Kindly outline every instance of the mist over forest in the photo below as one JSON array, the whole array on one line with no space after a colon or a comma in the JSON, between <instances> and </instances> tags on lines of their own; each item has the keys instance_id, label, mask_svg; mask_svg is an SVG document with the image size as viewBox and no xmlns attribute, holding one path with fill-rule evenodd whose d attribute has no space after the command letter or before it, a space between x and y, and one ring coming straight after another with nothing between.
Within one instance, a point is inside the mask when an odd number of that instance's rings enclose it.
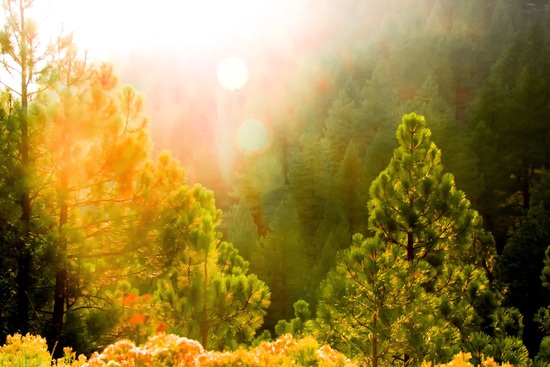
<instances>
[{"instance_id":1,"label":"mist over forest","mask_svg":"<svg viewBox=\"0 0 550 367\"><path fill-rule=\"evenodd\" d=\"M237 0L151 4L146 2L85 5L62 14L72 20L62 34L41 29L41 0L3 0L0 85L0 344L0 365L143 366L233 365L368 366L499 366L550 366L550 145L550 0ZM94 38L105 37L103 50Z\"/></svg>"}]
</instances>

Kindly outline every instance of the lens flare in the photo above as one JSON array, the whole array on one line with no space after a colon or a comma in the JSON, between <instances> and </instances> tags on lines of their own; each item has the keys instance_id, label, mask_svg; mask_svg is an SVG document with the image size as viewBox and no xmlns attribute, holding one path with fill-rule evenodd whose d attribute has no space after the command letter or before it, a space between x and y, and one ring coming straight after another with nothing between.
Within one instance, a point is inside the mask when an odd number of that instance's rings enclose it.
<instances>
[{"instance_id":1,"label":"lens flare","mask_svg":"<svg viewBox=\"0 0 550 367\"><path fill-rule=\"evenodd\" d=\"M228 57L223 60L219 65L217 71L218 80L222 86L230 90L238 92L241 87L245 84L248 78L248 69L244 61L239 58L235 57Z\"/></svg>"},{"instance_id":2,"label":"lens flare","mask_svg":"<svg viewBox=\"0 0 550 367\"><path fill-rule=\"evenodd\" d=\"M256 120L248 120L241 124L239 128L237 137L239 145L242 149L248 152L252 153L260 151L265 148L268 142L268 132L264 124Z\"/></svg>"}]
</instances>

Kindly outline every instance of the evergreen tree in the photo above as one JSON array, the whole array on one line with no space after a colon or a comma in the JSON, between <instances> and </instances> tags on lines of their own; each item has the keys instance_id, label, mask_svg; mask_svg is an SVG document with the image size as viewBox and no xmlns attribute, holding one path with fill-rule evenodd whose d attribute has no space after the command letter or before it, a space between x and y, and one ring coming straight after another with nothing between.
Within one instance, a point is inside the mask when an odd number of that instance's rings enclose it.
<instances>
[{"instance_id":1,"label":"evergreen tree","mask_svg":"<svg viewBox=\"0 0 550 367\"><path fill-rule=\"evenodd\" d=\"M354 134L352 138L356 146L358 155L362 157L370 147L382 127L387 126L392 126L392 133L397 124L397 104L398 100L392 89L388 73L382 66L378 66L373 72L372 76L361 90L361 95L362 101L358 111L358 118L354 127Z\"/></svg>"},{"instance_id":2,"label":"evergreen tree","mask_svg":"<svg viewBox=\"0 0 550 367\"><path fill-rule=\"evenodd\" d=\"M164 264L162 274L155 283L156 288L155 297L158 301L153 312L153 318L166 322L169 331L201 342L204 347L212 349L235 348L239 342L248 342L252 340L256 330L262 323L265 310L269 305L270 292L266 285L254 275L247 274L249 263L241 257L231 244L219 240L221 234L214 229L219 222L221 213L214 207L213 193L196 184L193 188L181 187L170 203L163 208L161 222L165 224L152 234L158 236L163 247L171 251L164 251Z\"/></svg>"},{"instance_id":3,"label":"evergreen tree","mask_svg":"<svg viewBox=\"0 0 550 367\"><path fill-rule=\"evenodd\" d=\"M256 265L260 279L264 280L271 291L273 301L266 317L265 328L273 328L279 320L288 319L293 315L292 306L305 292L311 267L311 260L307 257L304 243L300 235L297 209L289 195L287 194L275 212L273 219L270 225L270 232L260 239L261 248L256 256L252 260Z\"/></svg>"},{"instance_id":4,"label":"evergreen tree","mask_svg":"<svg viewBox=\"0 0 550 367\"><path fill-rule=\"evenodd\" d=\"M543 262L548 246L548 236L550 236L550 174L544 169L540 182L534 185L531 190L532 195L529 209L525 216L518 221L515 228L510 230L510 236L499 258L498 266L499 279L506 285L507 289L505 301L509 306L516 307L524 317L525 331L523 336L524 342L532 356L536 355L537 350L544 335L533 320L539 308L544 307L550 304L550 293L546 286L548 269Z\"/></svg>"},{"instance_id":5,"label":"evergreen tree","mask_svg":"<svg viewBox=\"0 0 550 367\"><path fill-rule=\"evenodd\" d=\"M463 193L455 188L452 175L443 173L440 151L430 139L430 131L425 126L424 117L414 114L404 116L396 134L399 144L389 165L371 185L369 229L376 233L376 239L363 241L362 237L354 237L355 244L351 250L339 255L337 270L331 272L321 288L318 315L319 330L325 338L334 338L333 343L349 343L350 352L361 354L376 364L379 358L396 358L404 363L419 362L425 358L435 361L447 361L459 347L461 339L480 328L485 316L477 306L486 295L491 295L486 275L490 269L494 248L485 249L482 245L491 245L481 227L481 218L470 206ZM361 333L370 333L371 342L365 345ZM485 256L477 255L480 245ZM356 310L352 305L362 303ZM384 307L390 307L393 311L386 311ZM391 305L398 301L405 304ZM413 308L408 311L409 302ZM375 287L366 292L367 287Z\"/></svg>"},{"instance_id":6,"label":"evergreen tree","mask_svg":"<svg viewBox=\"0 0 550 367\"><path fill-rule=\"evenodd\" d=\"M338 98L334 100L329 111L329 115L326 121L326 127L325 136L327 140L329 149L329 153L332 164L336 167L340 162L344 155L349 142L353 139L356 132L354 128L357 125L358 113L355 101L351 99L345 91L341 90Z\"/></svg>"},{"instance_id":7,"label":"evergreen tree","mask_svg":"<svg viewBox=\"0 0 550 367\"><path fill-rule=\"evenodd\" d=\"M327 147L326 142L315 133L312 127L301 136L301 151L294 152L288 176L289 184L289 192L296 207L298 214L298 219L300 226L300 233L306 245L308 256L314 259L319 250L313 243L314 237L325 210L325 205L331 196L331 192L333 185L333 166L330 158L326 152Z\"/></svg>"},{"instance_id":8,"label":"evergreen tree","mask_svg":"<svg viewBox=\"0 0 550 367\"><path fill-rule=\"evenodd\" d=\"M11 193L21 196L15 200L21 208L16 211L20 218L10 220L13 229L19 232L18 237L22 239L12 253L17 262L14 291L17 299L17 312L13 315L16 329L25 335L29 330L33 306L33 288L35 290L40 279L32 270L42 261L34 256L41 252L40 245L42 233L41 221L31 220L39 213L33 213L34 207L38 206L33 201L43 184L34 173L34 161L37 155L36 146L40 139L41 131L29 118L29 107L40 92L48 88L55 79L57 58L71 43L71 37L59 37L44 44L39 31L39 22L29 17L34 5L34 1L7 0L2 3L6 22L0 34L0 42L2 57L1 63L2 67L14 84L9 84L9 77L4 78L0 83L9 89L14 99L10 98L8 114L11 118L10 144L16 153L17 163L15 167L17 192ZM39 318L34 313L33 322ZM34 322L33 328L40 327ZM2 200L12 200L6 197Z\"/></svg>"},{"instance_id":9,"label":"evergreen tree","mask_svg":"<svg viewBox=\"0 0 550 367\"><path fill-rule=\"evenodd\" d=\"M439 96L439 87L430 75L417 92L415 97L407 102L403 110L408 113L413 112L425 116L432 134L434 142L444 149L446 153L442 158L442 162L447 171L453 173L458 188L465 191L469 199L474 203L483 189L483 178L478 172L477 167L479 160L470 149L464 149L464 141L467 137L463 128L455 121L451 117L448 105L443 98Z\"/></svg>"},{"instance_id":10,"label":"evergreen tree","mask_svg":"<svg viewBox=\"0 0 550 367\"><path fill-rule=\"evenodd\" d=\"M121 244L124 240L123 229L129 225L128 204L131 200L135 174L147 158L150 142L146 127L148 120L142 116L143 99L129 86L117 91L117 80L108 64L102 64L99 68L88 67L84 61L78 59L76 49L70 46L60 68L63 78L50 88L49 95L41 98L34 106L32 117L36 124L44 129L42 145L39 150L40 156L36 161L36 170L40 177L48 178L38 194L45 202L47 213L56 219L49 236L55 258L51 266L53 270L53 308L51 325L48 332L49 342L62 347L71 328L65 317L70 308L81 309L95 303L103 286L117 276L126 276L123 266L118 265ZM103 277L93 276L95 272L107 275Z\"/></svg>"},{"instance_id":11,"label":"evergreen tree","mask_svg":"<svg viewBox=\"0 0 550 367\"><path fill-rule=\"evenodd\" d=\"M229 217L231 218L231 224L229 225L228 236L228 242L232 243L244 259L248 261L252 260L252 255L257 252L259 245L258 229L255 223L245 198L243 195L240 200L238 205L233 205L229 213Z\"/></svg>"},{"instance_id":12,"label":"evergreen tree","mask_svg":"<svg viewBox=\"0 0 550 367\"><path fill-rule=\"evenodd\" d=\"M529 192L530 182L539 175L540 169L543 165L548 165L548 150L547 137L549 133L548 117L550 112L548 95L549 77L549 55L550 50L545 29L540 22L532 25L528 32L516 38L492 69L491 74L481 89L472 107L472 120L474 128L484 122L487 137L490 133L492 138L484 143L494 147L493 156L499 160L488 164L484 144L476 146L474 151L479 159L479 171L484 174L485 189L482 195L488 202L479 208L483 215L490 218L494 228L495 235L502 246L509 226L513 224L515 218L523 214L523 210L529 207ZM489 168L496 172L495 176L489 172L483 172ZM494 197L495 193L501 193L502 197Z\"/></svg>"},{"instance_id":13,"label":"evergreen tree","mask_svg":"<svg viewBox=\"0 0 550 367\"><path fill-rule=\"evenodd\" d=\"M336 269L332 270L322 284L319 293L319 305L317 309L317 321L320 326L316 332L317 336L343 352L365 362L374 367L385 364L398 362L402 363L411 362L410 357L417 363L431 353L434 360L447 359L456 351L457 330L444 321L436 325L433 315L438 313L434 295L425 292L423 286L429 279L429 264L425 262L407 262L405 250L397 246L388 246L379 238L365 239L358 233L353 238L353 244L351 248L338 253ZM444 334L449 345L429 343L437 338Z\"/></svg>"},{"instance_id":14,"label":"evergreen tree","mask_svg":"<svg viewBox=\"0 0 550 367\"><path fill-rule=\"evenodd\" d=\"M281 152L276 149L271 149L260 155L253 155L247 154L244 158L242 172L236 175L236 184L233 191L229 195L239 201L244 195L260 234L266 232L268 228L270 219L274 211L278 205L282 197L283 185L285 184L283 156Z\"/></svg>"},{"instance_id":15,"label":"evergreen tree","mask_svg":"<svg viewBox=\"0 0 550 367\"><path fill-rule=\"evenodd\" d=\"M336 196L343 211L351 233L366 233L367 209L365 204L367 197L366 178L362 162L358 155L355 145L352 140L347 147L346 152L339 165L338 171L335 177L335 184Z\"/></svg>"}]
</instances>

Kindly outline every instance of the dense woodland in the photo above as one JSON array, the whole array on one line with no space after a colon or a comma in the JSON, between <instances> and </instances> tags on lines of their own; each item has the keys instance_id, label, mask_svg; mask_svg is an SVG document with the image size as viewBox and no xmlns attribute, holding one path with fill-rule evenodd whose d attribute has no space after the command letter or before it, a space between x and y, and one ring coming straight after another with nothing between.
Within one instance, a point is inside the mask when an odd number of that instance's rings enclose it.
<instances>
[{"instance_id":1,"label":"dense woodland","mask_svg":"<svg viewBox=\"0 0 550 367\"><path fill-rule=\"evenodd\" d=\"M7 20L0 37L3 66L18 81L17 88L5 88L0 101L0 340L13 333L43 335L58 354L65 345L88 355L124 337L139 345L157 331L193 338L210 350L233 350L290 333L296 338L308 336L367 366L418 365L424 360L444 364L460 351L472 353L475 364L484 356L521 366L550 365L550 170L550 93L550 2L543 0L310 0L311 13L323 21L316 34L298 35L305 44L301 54L279 56L278 62L292 64L292 75L277 84L251 81L244 109L258 108L271 122L269 147L258 153L234 151L230 179L223 181L217 153L204 128L194 128L186 121L200 115L208 99L186 109L165 136L183 135L183 143L202 142L196 151L162 138L145 112L148 99L154 107L165 94L121 85L111 63L89 63L69 36L43 40L38 23L25 16L33 2L8 0L3 2Z\"/></svg>"}]
</instances>

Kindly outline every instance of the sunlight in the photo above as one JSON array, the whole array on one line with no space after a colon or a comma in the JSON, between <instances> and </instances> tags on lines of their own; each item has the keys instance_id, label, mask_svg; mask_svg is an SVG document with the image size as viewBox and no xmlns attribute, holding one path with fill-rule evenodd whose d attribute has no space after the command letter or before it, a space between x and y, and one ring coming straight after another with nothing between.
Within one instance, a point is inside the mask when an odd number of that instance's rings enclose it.
<instances>
[{"instance_id":1,"label":"sunlight","mask_svg":"<svg viewBox=\"0 0 550 367\"><path fill-rule=\"evenodd\" d=\"M158 0L154 2L149 0L57 0L49 15L58 23L63 22L66 29L75 31L75 41L82 47L89 50L94 58L105 59L111 54L125 54L135 47L153 42L174 46L187 46L191 45L202 47L217 42L238 32L254 32L255 28L261 24L261 18L267 11L268 5L274 5L278 0Z\"/></svg>"},{"instance_id":2,"label":"sunlight","mask_svg":"<svg viewBox=\"0 0 550 367\"><path fill-rule=\"evenodd\" d=\"M248 120L241 124L238 130L238 142L240 147L244 150L252 153L260 151L266 147L268 142L268 133L266 127L260 122L256 120Z\"/></svg>"},{"instance_id":3,"label":"sunlight","mask_svg":"<svg viewBox=\"0 0 550 367\"><path fill-rule=\"evenodd\" d=\"M218 80L222 86L230 90L237 92L242 88L248 79L248 69L244 61L239 58L235 57L228 57L223 60L219 65L217 71Z\"/></svg>"}]
</instances>

